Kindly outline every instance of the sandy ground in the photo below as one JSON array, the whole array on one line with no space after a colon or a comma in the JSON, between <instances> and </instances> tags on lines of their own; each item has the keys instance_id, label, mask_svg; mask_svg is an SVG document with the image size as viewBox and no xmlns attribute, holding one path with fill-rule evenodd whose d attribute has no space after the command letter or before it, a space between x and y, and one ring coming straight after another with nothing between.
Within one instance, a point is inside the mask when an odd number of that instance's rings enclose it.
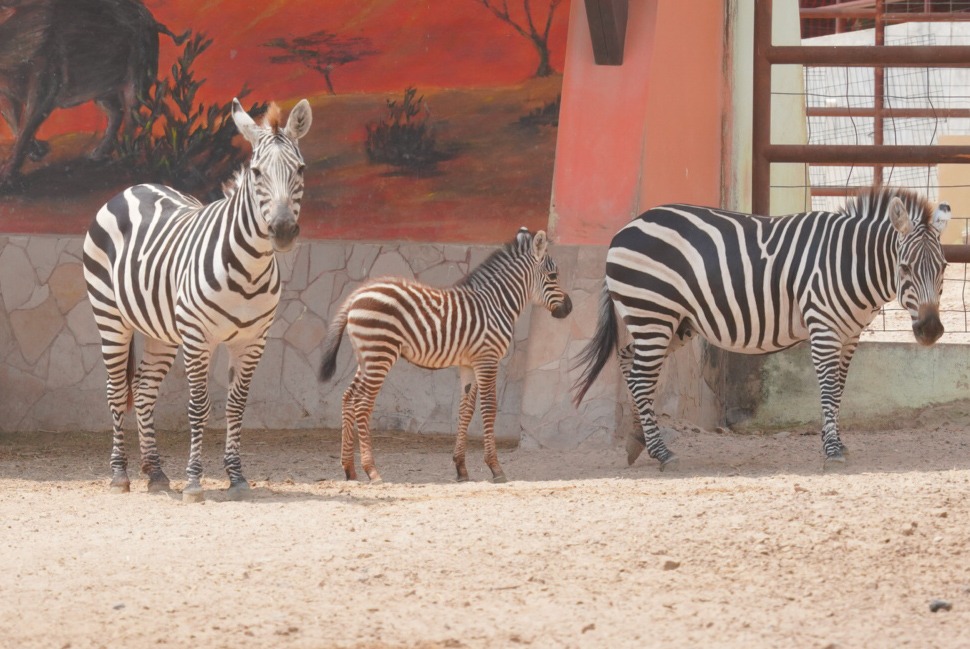
<instances>
[{"instance_id":1,"label":"sandy ground","mask_svg":"<svg viewBox=\"0 0 970 649\"><path fill-rule=\"evenodd\" d=\"M510 484L490 485L477 447L469 463L473 483L452 483L451 440L397 435L375 439L376 459L388 484L370 485L343 482L334 433L249 431L244 438L244 468L255 489L249 502L226 502L218 435L208 435L206 504L186 505L174 494L149 496L143 479L134 480L131 495L107 494L108 435L0 435L0 647L306 647L854 647L970 647L970 431L946 424L925 431L844 432L852 455L840 473L822 473L816 435L742 436L681 428L671 444L682 458L677 473L661 473L647 460L628 468L620 447L592 447L566 452L501 447L500 453ZM166 434L160 445L175 487L181 487L188 443L185 435ZM951 611L930 612L936 598L950 602Z\"/></svg>"}]
</instances>

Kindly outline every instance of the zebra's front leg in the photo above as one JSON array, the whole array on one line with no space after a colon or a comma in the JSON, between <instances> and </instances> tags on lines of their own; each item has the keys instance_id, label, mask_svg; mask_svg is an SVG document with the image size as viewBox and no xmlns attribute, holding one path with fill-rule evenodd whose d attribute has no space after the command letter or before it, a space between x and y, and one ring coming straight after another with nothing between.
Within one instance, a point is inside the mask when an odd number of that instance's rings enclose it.
<instances>
[{"instance_id":1,"label":"zebra's front leg","mask_svg":"<svg viewBox=\"0 0 970 649\"><path fill-rule=\"evenodd\" d=\"M493 474L492 483L506 483L507 479L498 461L494 430L497 408L497 397L496 384L498 365L498 360L490 360L476 364L475 371L476 381L480 387L481 401L481 414L483 425L483 437L485 462Z\"/></svg>"},{"instance_id":2,"label":"zebra's front leg","mask_svg":"<svg viewBox=\"0 0 970 649\"><path fill-rule=\"evenodd\" d=\"M229 478L230 483L227 493L228 500L241 500L250 492L250 486L242 473L240 451L241 428L252 378L265 346L265 339L261 338L254 343L243 346L230 346L229 376L230 380L226 406L227 432L224 459L224 466Z\"/></svg>"},{"instance_id":3,"label":"zebra's front leg","mask_svg":"<svg viewBox=\"0 0 970 649\"><path fill-rule=\"evenodd\" d=\"M138 425L141 459L141 469L148 477L148 492L168 491L170 487L170 480L162 470L160 457L157 449L156 434L154 423L154 415L160 384L172 366L179 346L148 338L146 343L135 379L135 407Z\"/></svg>"},{"instance_id":4,"label":"zebra's front leg","mask_svg":"<svg viewBox=\"0 0 970 649\"><path fill-rule=\"evenodd\" d=\"M465 482L469 480L465 459L468 427L473 416L477 399L478 387L474 371L471 367L463 366L460 369L461 400L459 406L459 422L455 448L453 458L457 473L457 482Z\"/></svg>"},{"instance_id":5,"label":"zebra's front leg","mask_svg":"<svg viewBox=\"0 0 970 649\"><path fill-rule=\"evenodd\" d=\"M816 323L814 327L810 321L811 353L819 384L822 418L821 439L823 452L825 456L824 468L832 468L845 462L844 447L840 438L838 428L839 411L846 373L842 370L844 345L838 334L826 326ZM845 362L846 371L854 349L854 345Z\"/></svg>"},{"instance_id":6,"label":"zebra's front leg","mask_svg":"<svg viewBox=\"0 0 970 649\"><path fill-rule=\"evenodd\" d=\"M648 452L649 457L659 460L661 472L676 465L678 458L665 445L658 426L654 408L655 395L663 363L666 357L672 334L672 328L665 328L658 331L651 332L646 336L641 333L635 335L634 346L634 356L627 380L627 384L637 408L642 429L640 433L629 438L626 445L628 465L632 465L645 448Z\"/></svg>"},{"instance_id":7,"label":"zebra's front leg","mask_svg":"<svg viewBox=\"0 0 970 649\"><path fill-rule=\"evenodd\" d=\"M201 485L201 479L203 472L201 450L203 433L211 408L207 385L207 381L211 349L202 342L186 342L183 347L187 378L189 383L190 395L188 414L191 430L190 453L186 472L187 481L182 493L183 502L204 502L204 495Z\"/></svg>"}]
</instances>

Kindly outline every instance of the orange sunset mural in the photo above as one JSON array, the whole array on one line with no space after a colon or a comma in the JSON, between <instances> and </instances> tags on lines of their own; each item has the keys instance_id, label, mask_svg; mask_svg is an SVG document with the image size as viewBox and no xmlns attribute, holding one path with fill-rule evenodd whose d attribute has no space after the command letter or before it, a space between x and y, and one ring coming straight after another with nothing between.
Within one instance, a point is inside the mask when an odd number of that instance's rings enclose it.
<instances>
[{"instance_id":1,"label":"orange sunset mural","mask_svg":"<svg viewBox=\"0 0 970 649\"><path fill-rule=\"evenodd\" d=\"M303 97L310 99L314 126L301 144L308 165L301 223L303 235L316 238L496 243L507 240L519 225L542 229L547 223L569 5L565 0L272 0L257 4L217 0L0 0L0 108L6 123L0 127L0 233L82 234L99 206L120 189L139 182L162 182L208 201L219 197L221 182L249 156L248 147L226 120L228 103L236 96L256 116L273 100L287 110ZM35 133L27 138L30 121L40 121ZM29 114L39 105L45 114L36 119Z\"/></svg>"}]
</instances>

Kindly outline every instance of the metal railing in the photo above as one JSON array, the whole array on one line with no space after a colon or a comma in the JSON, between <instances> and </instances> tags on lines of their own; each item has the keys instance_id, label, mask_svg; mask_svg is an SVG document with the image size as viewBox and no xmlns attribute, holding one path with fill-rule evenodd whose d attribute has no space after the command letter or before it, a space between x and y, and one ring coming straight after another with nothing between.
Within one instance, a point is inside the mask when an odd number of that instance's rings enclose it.
<instances>
[{"instance_id":1,"label":"metal railing","mask_svg":"<svg viewBox=\"0 0 970 649\"><path fill-rule=\"evenodd\" d=\"M970 164L970 145L887 145L883 143L883 124L886 119L939 116L941 112L919 108L894 109L885 103L885 67L970 67L970 46L885 46L885 26L889 23L908 21L968 21L970 17L968 13L898 13L886 11L886 0L876 0L872 6L853 5L801 10L802 17L872 18L875 28L875 46L773 46L771 39L772 0L757 0L755 5L754 48L752 171L752 209L754 213L770 215L770 164L785 162L835 166L864 165L873 167L873 184L882 185L884 166L926 166L947 163ZM872 107L820 107L811 109L808 116L864 116L873 118L874 145L796 145L771 143L771 66L780 64L798 64L807 66L870 67L874 69L875 79ZM944 245L945 258L950 262L970 263L970 245ZM970 117L970 109L953 109L947 112L949 117ZM845 194L851 193L857 188L845 187ZM831 193L833 188L827 188L815 191Z\"/></svg>"}]
</instances>

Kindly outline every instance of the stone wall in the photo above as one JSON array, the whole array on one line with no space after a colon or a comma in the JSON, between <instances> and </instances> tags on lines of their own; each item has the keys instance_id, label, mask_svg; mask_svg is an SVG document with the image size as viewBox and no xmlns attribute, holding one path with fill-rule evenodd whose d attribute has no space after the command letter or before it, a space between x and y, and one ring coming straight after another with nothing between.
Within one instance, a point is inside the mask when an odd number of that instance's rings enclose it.
<instances>
[{"instance_id":1,"label":"stone wall","mask_svg":"<svg viewBox=\"0 0 970 649\"><path fill-rule=\"evenodd\" d=\"M81 263L82 237L0 235L0 432L110 430L105 394L106 375L100 353L99 339L86 294ZM386 275L410 277L432 285L452 284L489 255L496 247L440 244L307 241L281 258L285 283L282 302L254 380L243 425L247 428L339 428L341 395L353 375L352 349L346 339L341 347L335 379L323 385L317 380L321 345L331 313L366 278ZM576 373L569 370L573 360L595 328L606 248L554 245L550 251L560 264L561 280L574 299L574 314L563 320L554 319L539 306L527 310L516 326L514 344L500 371L497 435L530 445L569 448L587 441L611 442L634 423L615 363L608 366L578 410L570 403L570 388ZM459 393L457 369L430 372L402 362L395 366L376 403L374 429L452 435L456 425ZM717 403L701 375L700 346L696 345L676 354L669 363L657 411L710 425L717 419ZM180 358L163 384L156 417L160 430L187 429L187 386ZM210 384L213 407L210 427L224 426L227 357L222 349L215 356ZM476 415L470 433L481 436L480 419Z\"/></svg>"}]
</instances>

